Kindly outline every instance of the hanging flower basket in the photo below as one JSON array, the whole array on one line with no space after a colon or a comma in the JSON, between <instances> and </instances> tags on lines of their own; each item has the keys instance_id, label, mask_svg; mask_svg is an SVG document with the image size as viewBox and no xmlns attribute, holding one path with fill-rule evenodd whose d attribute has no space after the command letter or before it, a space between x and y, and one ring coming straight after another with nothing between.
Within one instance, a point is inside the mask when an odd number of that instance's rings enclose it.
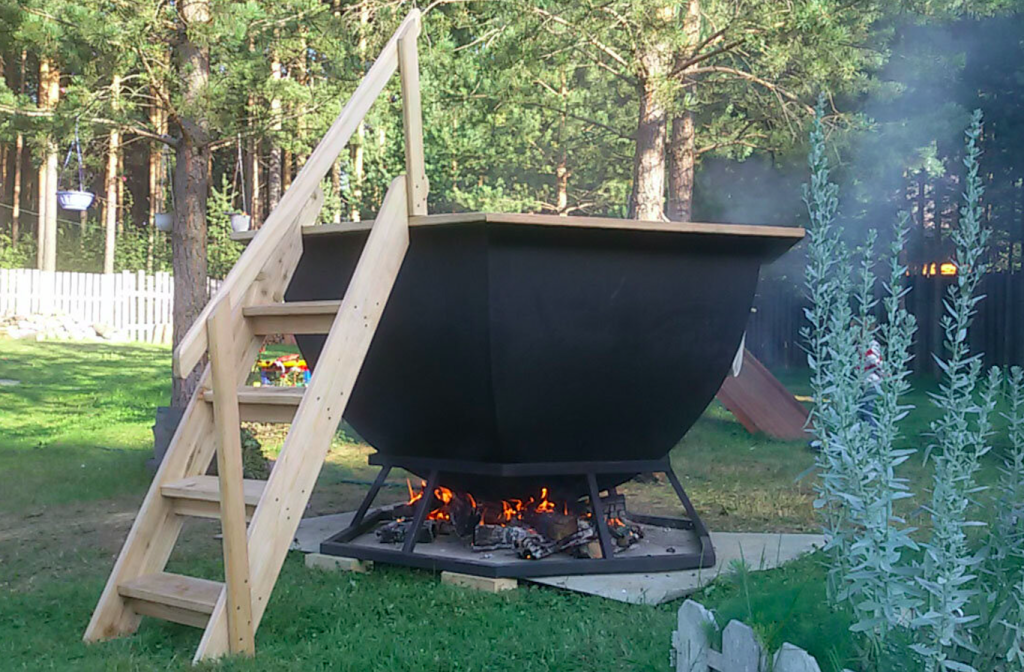
<instances>
[{"instance_id":1,"label":"hanging flower basket","mask_svg":"<svg viewBox=\"0 0 1024 672\"><path fill-rule=\"evenodd\" d=\"M154 216L154 222L157 230L164 232L170 232L172 229L174 216L174 212L166 212L162 213L156 213Z\"/></svg>"},{"instance_id":2,"label":"hanging flower basket","mask_svg":"<svg viewBox=\"0 0 1024 672\"><path fill-rule=\"evenodd\" d=\"M73 211L86 211L91 205L95 197L93 193L86 191L58 191L57 196L60 207L66 210Z\"/></svg>"},{"instance_id":3,"label":"hanging flower basket","mask_svg":"<svg viewBox=\"0 0 1024 672\"><path fill-rule=\"evenodd\" d=\"M248 231L250 229L251 221L251 216L244 213L228 213L232 229L235 233Z\"/></svg>"}]
</instances>

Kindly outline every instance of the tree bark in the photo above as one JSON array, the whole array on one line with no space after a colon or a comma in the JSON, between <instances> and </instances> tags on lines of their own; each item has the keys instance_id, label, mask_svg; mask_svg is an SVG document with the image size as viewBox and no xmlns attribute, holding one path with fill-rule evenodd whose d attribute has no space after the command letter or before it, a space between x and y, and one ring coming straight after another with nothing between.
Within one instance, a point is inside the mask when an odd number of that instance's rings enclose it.
<instances>
[{"instance_id":1,"label":"tree bark","mask_svg":"<svg viewBox=\"0 0 1024 672\"><path fill-rule=\"evenodd\" d=\"M44 189L40 190L42 234L42 258L41 269L49 271L56 271L57 222L58 214L57 196L59 159L57 146L52 137L46 139L45 159L43 169L45 173ZM60 93L59 88L60 72L55 62L48 58L40 58L40 89L46 88L45 105L47 110L53 110L57 105Z\"/></svg>"},{"instance_id":2,"label":"tree bark","mask_svg":"<svg viewBox=\"0 0 1024 672\"><path fill-rule=\"evenodd\" d=\"M357 127L355 140L350 149L353 169L350 178L350 191L351 199L349 217L351 221L361 221L361 207L363 195L363 185L365 174L365 137L366 129L364 121L360 121ZM359 39L357 45L361 65L365 65L367 56L367 33L370 16L369 3L364 2L360 8L359 21Z\"/></svg>"},{"instance_id":3,"label":"tree bark","mask_svg":"<svg viewBox=\"0 0 1024 672\"><path fill-rule=\"evenodd\" d=\"M639 85L640 107L636 143L633 186L631 198L629 217L633 219L660 221L664 219L663 205L665 190L665 160L666 110L662 102L658 100L653 80L646 76Z\"/></svg>"},{"instance_id":4,"label":"tree bark","mask_svg":"<svg viewBox=\"0 0 1024 672\"><path fill-rule=\"evenodd\" d=\"M282 194L282 175L283 153L278 136L282 129L282 102L276 91L270 101L271 129L267 183L268 187L268 215L276 208ZM271 80L278 81L282 80L282 72L280 60L275 50L272 54L271 67Z\"/></svg>"},{"instance_id":5,"label":"tree bark","mask_svg":"<svg viewBox=\"0 0 1024 672\"><path fill-rule=\"evenodd\" d=\"M153 141L149 145L148 168L148 201L149 209L146 271L152 273L154 269L154 263L156 240L156 215L165 211L165 181L164 156L165 146L161 143ZM167 133L167 116L160 102L163 98L162 92L154 84L152 91L154 101L149 110L150 122L154 132L163 135Z\"/></svg>"},{"instance_id":6,"label":"tree bark","mask_svg":"<svg viewBox=\"0 0 1024 672\"><path fill-rule=\"evenodd\" d=\"M20 223L20 206L22 186L22 160L24 141L22 134L19 132L16 136L15 144L12 189L11 228L11 247L16 249L19 235Z\"/></svg>"},{"instance_id":7,"label":"tree bark","mask_svg":"<svg viewBox=\"0 0 1024 672\"><path fill-rule=\"evenodd\" d=\"M192 0L180 6L180 15L186 26L176 48L180 76L184 82L183 105L196 117L176 117L181 139L176 148L176 163L173 187L175 191L175 219L172 236L172 262L174 277L173 343L176 348L207 302L206 240L207 236L206 210L209 181L208 167L211 154L209 143L209 123L201 109L202 100L209 82L209 48L192 41L190 28L210 22L210 0ZM186 379L173 378L171 407L184 408L194 391L203 367L199 365Z\"/></svg>"},{"instance_id":8,"label":"tree bark","mask_svg":"<svg viewBox=\"0 0 1024 672\"><path fill-rule=\"evenodd\" d=\"M672 221L691 221L692 213L694 178L696 153L695 144L695 130L693 113L688 110L673 117L672 124L669 157L669 166L668 219Z\"/></svg>"},{"instance_id":9,"label":"tree bark","mask_svg":"<svg viewBox=\"0 0 1024 672\"><path fill-rule=\"evenodd\" d=\"M107 167L105 183L106 199L104 212L105 232L104 258L103 273L110 274L114 272L114 260L116 236L118 198L118 180L119 176L118 165L120 150L120 131L116 127L110 130L107 158ZM121 81L120 76L115 74L112 79L111 91L115 107L119 96Z\"/></svg>"},{"instance_id":10,"label":"tree bark","mask_svg":"<svg viewBox=\"0 0 1024 672\"><path fill-rule=\"evenodd\" d=\"M38 171L37 188L37 224L36 228L37 246L37 269L46 270L47 220L46 212L48 204L48 196L49 190L47 185L48 175L47 160L48 152L44 150ZM40 57L38 63L38 88L37 101L39 109L46 111L49 107L49 80L50 62L48 58Z\"/></svg>"},{"instance_id":11,"label":"tree bark","mask_svg":"<svg viewBox=\"0 0 1024 672\"><path fill-rule=\"evenodd\" d=\"M22 186L22 169L24 142L23 134L17 132L15 142L13 176L12 182L11 237L12 249L17 247L20 225L20 206ZM20 95L24 90L27 55L27 51L23 49L20 55L18 74L15 91Z\"/></svg>"},{"instance_id":12,"label":"tree bark","mask_svg":"<svg viewBox=\"0 0 1024 672\"><path fill-rule=\"evenodd\" d=\"M692 94L696 83L685 69L681 75L683 79L683 111L673 116L668 161L669 184L668 195L668 218L673 221L688 221L692 220L694 177L696 157L695 126L693 111L688 108L687 94ZM686 49L676 59L689 59L696 55L693 51L698 43L700 36L700 0L688 0L683 22L683 29L686 40Z\"/></svg>"}]
</instances>

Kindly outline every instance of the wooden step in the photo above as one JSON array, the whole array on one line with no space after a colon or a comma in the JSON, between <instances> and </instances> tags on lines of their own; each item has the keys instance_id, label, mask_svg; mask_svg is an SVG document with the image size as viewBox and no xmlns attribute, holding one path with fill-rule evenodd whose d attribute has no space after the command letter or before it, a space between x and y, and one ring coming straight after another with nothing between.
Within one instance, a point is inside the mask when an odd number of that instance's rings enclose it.
<instances>
[{"instance_id":1,"label":"wooden step","mask_svg":"<svg viewBox=\"0 0 1024 672\"><path fill-rule=\"evenodd\" d=\"M247 386L239 389L238 396L240 420L246 422L290 423L305 391L304 387L281 387L271 386L251 387ZM203 399L209 403L213 402L213 390L205 390Z\"/></svg>"},{"instance_id":2,"label":"wooden step","mask_svg":"<svg viewBox=\"0 0 1024 672\"><path fill-rule=\"evenodd\" d=\"M327 334L333 323L341 302L336 300L275 303L244 307L243 313L256 335L283 334Z\"/></svg>"},{"instance_id":3,"label":"wooden step","mask_svg":"<svg viewBox=\"0 0 1024 672\"><path fill-rule=\"evenodd\" d=\"M220 519L219 488L218 477L205 475L186 478L161 485L161 494L174 500L174 507L177 514L189 516ZM251 517L262 495L267 481L244 479L243 488L247 519Z\"/></svg>"},{"instance_id":4,"label":"wooden step","mask_svg":"<svg viewBox=\"0 0 1024 672\"><path fill-rule=\"evenodd\" d=\"M223 584L219 582L163 572L142 576L118 585L118 592L136 613L201 628L205 628L223 589Z\"/></svg>"}]
</instances>

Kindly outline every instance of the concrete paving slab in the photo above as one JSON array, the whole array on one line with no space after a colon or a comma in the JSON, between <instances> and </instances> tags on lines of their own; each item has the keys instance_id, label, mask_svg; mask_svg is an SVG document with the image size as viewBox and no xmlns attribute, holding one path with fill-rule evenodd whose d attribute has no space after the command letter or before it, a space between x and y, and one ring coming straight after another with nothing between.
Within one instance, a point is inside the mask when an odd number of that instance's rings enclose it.
<instances>
[{"instance_id":1,"label":"concrete paving slab","mask_svg":"<svg viewBox=\"0 0 1024 672\"><path fill-rule=\"evenodd\" d=\"M717 565L708 569L655 573L566 576L531 578L526 580L628 603L656 605L689 595L719 577L731 573L733 561L743 559L752 570L757 571L774 568L824 545L823 535L800 534L711 532L711 536L716 552Z\"/></svg>"},{"instance_id":2,"label":"concrete paving slab","mask_svg":"<svg viewBox=\"0 0 1024 672\"><path fill-rule=\"evenodd\" d=\"M291 546L291 550L298 550L304 553L319 553L321 542L348 527L354 515L354 511L342 513L301 519L295 537Z\"/></svg>"},{"instance_id":3,"label":"concrete paving slab","mask_svg":"<svg viewBox=\"0 0 1024 672\"><path fill-rule=\"evenodd\" d=\"M629 603L654 605L680 598L695 592L717 578L733 571L733 562L742 559L754 571L772 569L824 545L824 536L808 534L751 533L711 532L712 540L715 547L717 563L713 568L656 573L615 574L539 577L525 580ZM307 553L318 553L320 543L349 525L354 512L336 514L304 519L300 522L292 548ZM433 544L427 549L442 556L461 550L461 546L449 549L443 544ZM633 547L635 551L644 552L641 547Z\"/></svg>"}]
</instances>

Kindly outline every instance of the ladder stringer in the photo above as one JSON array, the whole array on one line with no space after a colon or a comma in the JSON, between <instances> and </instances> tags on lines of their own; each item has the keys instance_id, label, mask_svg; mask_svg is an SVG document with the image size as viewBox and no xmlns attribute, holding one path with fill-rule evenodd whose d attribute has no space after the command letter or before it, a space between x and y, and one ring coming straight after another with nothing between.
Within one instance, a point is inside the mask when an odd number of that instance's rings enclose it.
<instances>
[{"instance_id":1,"label":"ladder stringer","mask_svg":"<svg viewBox=\"0 0 1024 672\"><path fill-rule=\"evenodd\" d=\"M83 636L83 641L92 642L131 634L138 628L141 618L119 593L119 586L143 576L162 572L179 537L184 518L176 513L174 503L160 492L163 486L190 477L203 475L215 456L215 426L212 408L202 397L210 387L210 367L206 366L195 391L187 406L132 526ZM231 308L238 385L244 384L263 343L263 337L254 334L243 314L248 302L267 303L280 300L302 253L301 227L314 223L323 204L324 196L321 189L317 189L295 218L293 229L261 268L244 299Z\"/></svg>"},{"instance_id":2,"label":"ladder stringer","mask_svg":"<svg viewBox=\"0 0 1024 672\"><path fill-rule=\"evenodd\" d=\"M408 248L408 212L406 178L400 175L392 181L322 350L315 369L248 529L253 629L259 624L343 413ZM225 594L222 590L194 658L194 662L220 657L229 652Z\"/></svg>"}]
</instances>

